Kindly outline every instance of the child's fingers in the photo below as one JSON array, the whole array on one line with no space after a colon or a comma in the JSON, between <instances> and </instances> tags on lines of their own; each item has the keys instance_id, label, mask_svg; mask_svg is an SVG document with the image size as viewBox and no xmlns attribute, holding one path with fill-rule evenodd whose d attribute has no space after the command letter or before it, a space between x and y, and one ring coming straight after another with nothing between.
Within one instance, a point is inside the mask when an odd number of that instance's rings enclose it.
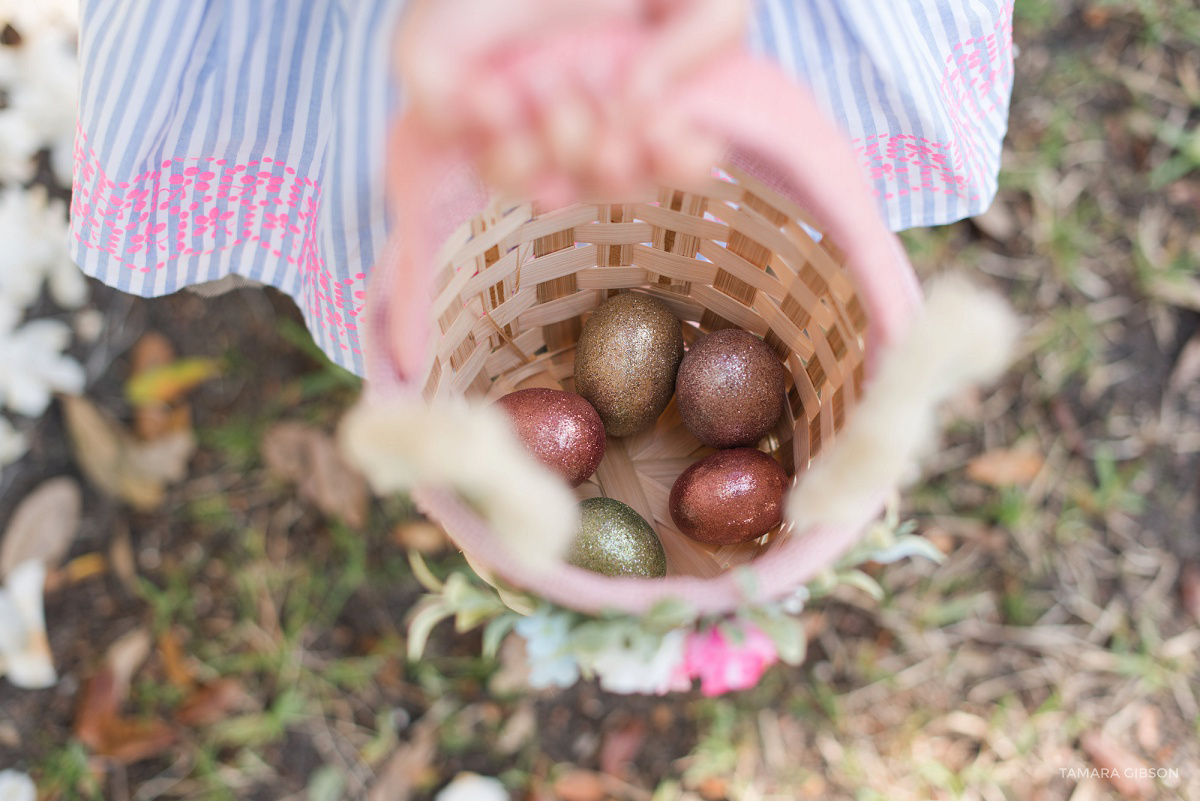
<instances>
[{"instance_id":1,"label":"child's fingers","mask_svg":"<svg viewBox=\"0 0 1200 801\"><path fill-rule=\"evenodd\" d=\"M548 171L545 150L541 137L529 129L521 129L502 137L489 140L480 156L481 174L485 181L494 186L517 196L528 194L535 177Z\"/></svg>"},{"instance_id":2,"label":"child's fingers","mask_svg":"<svg viewBox=\"0 0 1200 801\"><path fill-rule=\"evenodd\" d=\"M513 0L506 2L491 0L422 0L411 9L402 25L397 41L397 64L412 103L423 116L449 130L454 130L459 110L446 104L445 100L454 96L456 88L467 84L483 71L490 57L544 40L567 28L584 29L595 23L620 22L633 23L642 16L644 0Z\"/></svg>"},{"instance_id":3,"label":"child's fingers","mask_svg":"<svg viewBox=\"0 0 1200 801\"><path fill-rule=\"evenodd\" d=\"M575 94L565 93L542 112L543 130L552 159L565 172L578 175L586 170L595 148L595 138L598 120L594 111L583 98Z\"/></svg>"},{"instance_id":4,"label":"child's fingers","mask_svg":"<svg viewBox=\"0 0 1200 801\"><path fill-rule=\"evenodd\" d=\"M647 0L649 7L662 21L637 58L637 67L631 78L630 92L634 102L644 103L661 96L667 87L683 76L708 64L715 58L738 47L743 39L749 16L749 0Z\"/></svg>"},{"instance_id":5,"label":"child's fingers","mask_svg":"<svg viewBox=\"0 0 1200 801\"><path fill-rule=\"evenodd\" d=\"M668 108L663 108L661 112L649 126L646 135L646 146L653 173L661 183L684 189L696 188L711 171L721 157L725 144L719 137L710 132L699 129L692 123Z\"/></svg>"}]
</instances>

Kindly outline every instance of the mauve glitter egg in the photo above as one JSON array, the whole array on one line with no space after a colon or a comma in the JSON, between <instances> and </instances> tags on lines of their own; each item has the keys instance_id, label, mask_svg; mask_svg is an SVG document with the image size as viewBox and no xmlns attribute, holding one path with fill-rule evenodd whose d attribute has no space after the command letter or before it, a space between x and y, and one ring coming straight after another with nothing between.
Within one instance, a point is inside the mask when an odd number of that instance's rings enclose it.
<instances>
[{"instance_id":1,"label":"mauve glitter egg","mask_svg":"<svg viewBox=\"0 0 1200 801\"><path fill-rule=\"evenodd\" d=\"M673 486L669 500L670 514L679 531L696 541L716 545L738 544L761 537L781 522L784 495L789 483L789 478L781 465L768 455L752 448L739 448L716 452L696 462L681 474Z\"/></svg>"},{"instance_id":2,"label":"mauve glitter egg","mask_svg":"<svg viewBox=\"0 0 1200 801\"><path fill-rule=\"evenodd\" d=\"M687 429L704 444L716 448L752 446L773 429L784 410L786 385L784 367L768 346L756 336L740 329L724 329L704 335L690 347L680 366L676 385L678 409Z\"/></svg>"},{"instance_id":3,"label":"mauve glitter egg","mask_svg":"<svg viewBox=\"0 0 1200 801\"><path fill-rule=\"evenodd\" d=\"M582 329L575 355L575 388L598 412L608 433L617 437L630 436L651 426L668 404L675 388L675 376L684 353L681 324L664 303L648 295L626 293L615 296L596 309Z\"/></svg>"},{"instance_id":4,"label":"mauve glitter egg","mask_svg":"<svg viewBox=\"0 0 1200 801\"><path fill-rule=\"evenodd\" d=\"M538 461L563 476L574 488L594 474L602 459L605 449L605 434L603 424L595 409L579 395L559 390L540 388L531 388L508 393L495 403L512 421L518 437Z\"/></svg>"}]
</instances>

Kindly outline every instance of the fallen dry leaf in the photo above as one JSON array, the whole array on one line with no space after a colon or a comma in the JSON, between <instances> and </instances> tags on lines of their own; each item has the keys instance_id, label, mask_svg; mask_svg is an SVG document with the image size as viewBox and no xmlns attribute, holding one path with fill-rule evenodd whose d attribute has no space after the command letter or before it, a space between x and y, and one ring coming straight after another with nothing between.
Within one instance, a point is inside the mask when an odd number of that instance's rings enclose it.
<instances>
[{"instance_id":1,"label":"fallen dry leaf","mask_svg":"<svg viewBox=\"0 0 1200 801\"><path fill-rule=\"evenodd\" d=\"M131 764L165 752L175 741L175 735L163 721L125 719L116 714L122 699L117 695L115 678L107 668L87 679L83 688L74 726L74 736L93 752L124 764Z\"/></svg>"},{"instance_id":2,"label":"fallen dry leaf","mask_svg":"<svg viewBox=\"0 0 1200 801\"><path fill-rule=\"evenodd\" d=\"M174 629L168 629L160 634L158 638L158 650L168 681L174 686L185 691L191 690L195 685L195 680L191 669L186 660L177 634Z\"/></svg>"},{"instance_id":3,"label":"fallen dry leaf","mask_svg":"<svg viewBox=\"0 0 1200 801\"><path fill-rule=\"evenodd\" d=\"M1144 752L1152 753L1158 750L1162 743L1161 728L1161 713L1156 706L1147 704L1139 712L1135 730L1137 742Z\"/></svg>"},{"instance_id":4,"label":"fallen dry leaf","mask_svg":"<svg viewBox=\"0 0 1200 801\"><path fill-rule=\"evenodd\" d=\"M1200 280L1188 279L1164 279L1151 280L1148 287L1150 296L1170 305L1195 311L1200 311Z\"/></svg>"},{"instance_id":5,"label":"fallen dry leaf","mask_svg":"<svg viewBox=\"0 0 1200 801\"><path fill-rule=\"evenodd\" d=\"M435 554L446 550L449 544L447 536L442 528L432 523L425 521L416 521L397 525L393 530L391 539L397 545L404 548L415 550L423 554Z\"/></svg>"},{"instance_id":6,"label":"fallen dry leaf","mask_svg":"<svg viewBox=\"0 0 1200 801\"><path fill-rule=\"evenodd\" d=\"M1027 449L1000 450L987 451L972 459L967 465L967 477L974 481L996 487L1003 487L1028 484L1038 475L1044 463L1043 455L1035 451Z\"/></svg>"},{"instance_id":7,"label":"fallen dry leaf","mask_svg":"<svg viewBox=\"0 0 1200 801\"><path fill-rule=\"evenodd\" d=\"M167 485L181 479L186 475L187 465L196 447L195 437L190 430L172 432L157 440L142 442L83 397L64 397L62 401L69 435L79 464L86 476L101 490L128 503L138 510L150 510L162 505Z\"/></svg>"},{"instance_id":8,"label":"fallen dry leaf","mask_svg":"<svg viewBox=\"0 0 1200 801\"><path fill-rule=\"evenodd\" d=\"M174 406L163 403L134 406L133 430L140 439L147 440L156 439L172 431L183 430L191 427L190 409L185 403ZM131 377L135 377L147 371L165 366L173 362L176 357L175 349L162 334L152 331L142 336L132 349Z\"/></svg>"},{"instance_id":9,"label":"fallen dry leaf","mask_svg":"<svg viewBox=\"0 0 1200 801\"><path fill-rule=\"evenodd\" d=\"M599 761L601 771L609 775L627 780L630 766L642 748L646 738L647 725L641 719L632 719L620 727L607 731L604 736L600 750Z\"/></svg>"},{"instance_id":10,"label":"fallen dry leaf","mask_svg":"<svg viewBox=\"0 0 1200 801\"><path fill-rule=\"evenodd\" d=\"M588 771L577 769L563 774L555 780L553 786L555 794L563 801L602 801L606 794L606 783L601 775Z\"/></svg>"},{"instance_id":11,"label":"fallen dry leaf","mask_svg":"<svg viewBox=\"0 0 1200 801\"><path fill-rule=\"evenodd\" d=\"M1080 744L1084 752L1117 792L1127 798L1141 798L1149 796L1153 791L1153 783L1148 774L1148 768L1138 757L1107 737L1097 732L1088 732L1081 736Z\"/></svg>"},{"instance_id":12,"label":"fallen dry leaf","mask_svg":"<svg viewBox=\"0 0 1200 801\"><path fill-rule=\"evenodd\" d=\"M360 473L346 463L331 436L317 429L294 422L284 422L274 426L264 435L261 447L262 456L269 471L281 479L297 484L302 497L312 503L325 515L340 519L352 527L360 528L366 524L369 499L368 486Z\"/></svg>"},{"instance_id":13,"label":"fallen dry leaf","mask_svg":"<svg viewBox=\"0 0 1200 801\"><path fill-rule=\"evenodd\" d=\"M175 742L175 734L163 721L126 719L119 714L120 705L127 699L133 677L150 652L151 637L144 629L137 629L117 640L108 650L103 666L84 683L74 725L74 735L93 752L124 764L130 764L163 753Z\"/></svg>"},{"instance_id":14,"label":"fallen dry leaf","mask_svg":"<svg viewBox=\"0 0 1200 801\"><path fill-rule=\"evenodd\" d=\"M135 375L151 369L171 363L176 357L176 352L174 347L164 335L156 331L149 331L138 339L131 350L131 374Z\"/></svg>"},{"instance_id":15,"label":"fallen dry leaf","mask_svg":"<svg viewBox=\"0 0 1200 801\"><path fill-rule=\"evenodd\" d=\"M1190 615L1195 622L1200 623L1200 564L1193 562L1183 564L1179 579L1181 603L1186 613Z\"/></svg>"},{"instance_id":16,"label":"fallen dry leaf","mask_svg":"<svg viewBox=\"0 0 1200 801\"><path fill-rule=\"evenodd\" d=\"M63 567L62 572L67 583L72 584L103 574L108 568L108 562L104 555L96 552L92 552L75 557Z\"/></svg>"},{"instance_id":17,"label":"fallen dry leaf","mask_svg":"<svg viewBox=\"0 0 1200 801\"><path fill-rule=\"evenodd\" d=\"M129 531L127 527L121 527L112 537L109 553L109 562L114 572L128 591L132 594L137 592L136 577L136 560L134 555Z\"/></svg>"},{"instance_id":18,"label":"fallen dry leaf","mask_svg":"<svg viewBox=\"0 0 1200 801\"><path fill-rule=\"evenodd\" d=\"M110 645L105 657L105 665L116 681L116 689L123 700L128 693L133 677L150 654L152 639L149 633L144 629L136 629L119 638Z\"/></svg>"},{"instance_id":19,"label":"fallen dry leaf","mask_svg":"<svg viewBox=\"0 0 1200 801\"><path fill-rule=\"evenodd\" d=\"M441 724L440 716L433 708L413 726L410 741L399 745L377 773L377 778L368 795L368 801L407 801L435 770L434 761L437 755L437 734Z\"/></svg>"},{"instance_id":20,"label":"fallen dry leaf","mask_svg":"<svg viewBox=\"0 0 1200 801\"><path fill-rule=\"evenodd\" d=\"M126 385L126 396L133 405L138 406L172 404L201 384L220 374L220 362L214 359L192 357L176 360L166 364L155 366L133 374Z\"/></svg>"},{"instance_id":21,"label":"fallen dry leaf","mask_svg":"<svg viewBox=\"0 0 1200 801\"><path fill-rule=\"evenodd\" d=\"M231 677L226 677L198 686L196 690L183 701L176 713L176 719L180 724L191 727L212 725L225 719L233 712L242 707L249 697L240 681Z\"/></svg>"},{"instance_id":22,"label":"fallen dry leaf","mask_svg":"<svg viewBox=\"0 0 1200 801\"><path fill-rule=\"evenodd\" d=\"M0 576L5 577L19 564L30 559L39 559L50 570L58 566L69 550L77 531L81 516L82 496L78 482L68 477L58 477L42 483L20 502L6 528L0 550Z\"/></svg>"}]
</instances>

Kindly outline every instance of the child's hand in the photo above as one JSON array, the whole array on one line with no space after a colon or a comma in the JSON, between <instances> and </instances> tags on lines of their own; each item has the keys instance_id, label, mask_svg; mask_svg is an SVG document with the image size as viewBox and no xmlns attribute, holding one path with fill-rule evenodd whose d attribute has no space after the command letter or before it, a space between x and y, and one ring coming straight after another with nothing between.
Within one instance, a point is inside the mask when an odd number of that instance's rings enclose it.
<instances>
[{"instance_id":1,"label":"child's hand","mask_svg":"<svg viewBox=\"0 0 1200 801\"><path fill-rule=\"evenodd\" d=\"M428 0L415 7L400 36L399 61L414 115L433 132L464 145L490 185L557 205L582 194L620 195L645 182L679 183L704 174L718 154L719 142L700 135L666 112L663 100L673 86L739 45L746 15L745 0L518 0L504 4L489 0Z\"/></svg>"}]
</instances>

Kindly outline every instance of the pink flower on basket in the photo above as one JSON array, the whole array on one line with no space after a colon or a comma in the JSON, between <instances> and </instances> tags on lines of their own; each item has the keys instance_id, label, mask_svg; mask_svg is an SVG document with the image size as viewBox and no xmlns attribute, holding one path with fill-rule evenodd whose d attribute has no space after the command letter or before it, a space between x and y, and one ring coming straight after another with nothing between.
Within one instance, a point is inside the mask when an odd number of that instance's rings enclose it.
<instances>
[{"instance_id":1,"label":"pink flower on basket","mask_svg":"<svg viewBox=\"0 0 1200 801\"><path fill-rule=\"evenodd\" d=\"M714 626L704 632L692 633L686 645L684 666L690 678L700 678L702 695L713 697L729 691L746 689L754 686L766 669L777 661L778 657L775 645L761 629L747 622L740 622L740 638L728 637L720 626Z\"/></svg>"}]
</instances>

